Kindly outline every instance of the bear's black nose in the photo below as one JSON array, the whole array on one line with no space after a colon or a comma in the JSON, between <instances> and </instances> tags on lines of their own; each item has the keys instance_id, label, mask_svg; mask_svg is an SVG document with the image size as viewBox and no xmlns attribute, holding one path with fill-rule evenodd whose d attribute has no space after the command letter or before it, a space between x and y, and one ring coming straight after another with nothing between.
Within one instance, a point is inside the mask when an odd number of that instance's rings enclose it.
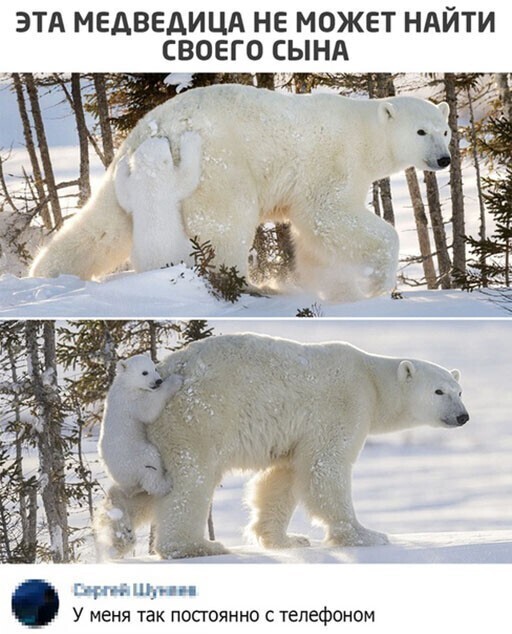
<instances>
[{"instance_id":1,"label":"bear's black nose","mask_svg":"<svg viewBox=\"0 0 512 634\"><path fill-rule=\"evenodd\" d=\"M469 416L466 412L465 414L462 414L457 417L457 424L460 426L464 425L469 420Z\"/></svg>"},{"instance_id":2,"label":"bear's black nose","mask_svg":"<svg viewBox=\"0 0 512 634\"><path fill-rule=\"evenodd\" d=\"M440 158L439 158L437 162L439 166L439 167L444 168L450 165L451 160L449 156L444 156Z\"/></svg>"},{"instance_id":3,"label":"bear's black nose","mask_svg":"<svg viewBox=\"0 0 512 634\"><path fill-rule=\"evenodd\" d=\"M157 379L155 382L156 385L159 386L162 384L163 380L161 379Z\"/></svg>"}]
</instances>

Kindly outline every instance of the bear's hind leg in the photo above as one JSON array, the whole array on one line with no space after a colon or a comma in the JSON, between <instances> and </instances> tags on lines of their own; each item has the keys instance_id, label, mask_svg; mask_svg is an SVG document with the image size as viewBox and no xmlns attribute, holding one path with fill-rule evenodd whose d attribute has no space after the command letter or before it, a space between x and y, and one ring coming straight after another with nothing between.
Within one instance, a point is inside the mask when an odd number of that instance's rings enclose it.
<instances>
[{"instance_id":1,"label":"bear's hind leg","mask_svg":"<svg viewBox=\"0 0 512 634\"><path fill-rule=\"evenodd\" d=\"M132 220L117 202L111 177L112 166L105 176L102 184L97 193L93 195L84 208L80 210L69 220L61 228L38 254L31 265L29 277L56 277L62 274L76 275L85 280L99 277L111 272L124 263L129 256L132 242Z\"/></svg>"},{"instance_id":2,"label":"bear's hind leg","mask_svg":"<svg viewBox=\"0 0 512 634\"><path fill-rule=\"evenodd\" d=\"M141 493L131 496L127 495L119 486L113 485L106 493L105 497L95 514L94 523L94 533L99 559L122 557L134 549L136 541L135 531L138 525L148 520L151 514L153 499L145 493Z\"/></svg>"},{"instance_id":3,"label":"bear's hind leg","mask_svg":"<svg viewBox=\"0 0 512 634\"><path fill-rule=\"evenodd\" d=\"M251 521L246 531L264 548L274 549L309 546L310 542L305 536L287 534L286 530L296 505L296 499L293 491L294 475L293 467L288 464L278 464L270 467L255 476L250 482L247 500L251 508Z\"/></svg>"},{"instance_id":4,"label":"bear's hind leg","mask_svg":"<svg viewBox=\"0 0 512 634\"><path fill-rule=\"evenodd\" d=\"M210 241L215 251L215 258L213 262L217 270L222 264L229 268L236 267L239 276L244 276L247 284L247 290L257 290L250 284L249 255L260 220L260 213L258 197L254 187L248 182L246 173L230 166L230 170L213 170L209 175L209 181L216 184L206 189L201 187L183 202L183 214L187 234L192 237L197 236L200 243Z\"/></svg>"},{"instance_id":5,"label":"bear's hind leg","mask_svg":"<svg viewBox=\"0 0 512 634\"><path fill-rule=\"evenodd\" d=\"M174 481L173 489L168 495L155 499L156 551L163 559L171 559L208 556L225 554L229 551L219 542L205 539L205 531L208 513L217 480L210 474L206 473L198 467L195 459L188 454L183 456L184 464L173 469Z\"/></svg>"}]
</instances>

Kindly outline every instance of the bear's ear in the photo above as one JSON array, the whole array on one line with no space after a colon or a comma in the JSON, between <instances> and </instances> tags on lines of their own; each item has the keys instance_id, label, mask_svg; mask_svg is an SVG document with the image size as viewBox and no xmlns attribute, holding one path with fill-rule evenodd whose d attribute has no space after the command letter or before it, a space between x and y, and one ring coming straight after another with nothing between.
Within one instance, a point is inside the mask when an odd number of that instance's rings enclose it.
<instances>
[{"instance_id":1,"label":"bear's ear","mask_svg":"<svg viewBox=\"0 0 512 634\"><path fill-rule=\"evenodd\" d=\"M459 370L458 369L454 369L450 371L452 375L455 380L455 381L459 382L461 377L461 374Z\"/></svg>"},{"instance_id":2,"label":"bear's ear","mask_svg":"<svg viewBox=\"0 0 512 634\"><path fill-rule=\"evenodd\" d=\"M447 102L440 102L442 103L438 104L438 108L443 116L445 121L448 121L449 114L450 110L449 106Z\"/></svg>"},{"instance_id":3,"label":"bear's ear","mask_svg":"<svg viewBox=\"0 0 512 634\"><path fill-rule=\"evenodd\" d=\"M403 360L399 365L398 370L398 376L399 380L403 382L411 380L416 371L416 369L412 361L407 360Z\"/></svg>"},{"instance_id":4,"label":"bear's ear","mask_svg":"<svg viewBox=\"0 0 512 634\"><path fill-rule=\"evenodd\" d=\"M385 122L395 118L396 116L396 109L392 102L384 101L379 104L379 117L382 122Z\"/></svg>"},{"instance_id":5,"label":"bear's ear","mask_svg":"<svg viewBox=\"0 0 512 634\"><path fill-rule=\"evenodd\" d=\"M127 364L126 360L120 360L117 362L116 369L116 373L118 373L118 374L122 372L126 369L127 365Z\"/></svg>"}]
</instances>

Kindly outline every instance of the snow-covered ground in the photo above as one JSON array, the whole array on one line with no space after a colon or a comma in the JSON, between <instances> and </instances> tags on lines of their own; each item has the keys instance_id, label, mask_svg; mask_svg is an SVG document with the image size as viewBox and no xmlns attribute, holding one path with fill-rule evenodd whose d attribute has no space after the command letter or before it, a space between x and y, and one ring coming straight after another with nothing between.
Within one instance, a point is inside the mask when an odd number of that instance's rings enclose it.
<instances>
[{"instance_id":1,"label":"snow-covered ground","mask_svg":"<svg viewBox=\"0 0 512 634\"><path fill-rule=\"evenodd\" d=\"M213 512L217 538L232 550L229 555L189 560L185 563L335 563L376 562L425 563L477 563L512 562L512 393L510 389L510 360L512 356L512 323L507 320L451 322L437 321L341 321L337 320L257 321L211 320L218 334L244 330L288 337L303 341L345 340L376 353L425 358L450 368L458 367L462 373L463 399L472 418L466 426L453 430L424 428L386 436L371 436L353 472L355 509L361 522L370 528L388 533L392 542L389 546L366 548L329 548L320 544L323 534L320 528L312 526L300 507L292 520L290 531L308 535L312 540L312 547L294 550L268 551L244 543L243 528L248 523L248 510L243 502L243 485L251 475L237 473L227 476L215 496ZM86 541L80 556L82 562L93 562L95 558L88 519L84 512L71 518L72 526L82 526ZM95 430L86 445L92 468L104 487L108 485L96 452L96 434ZM142 531L136 553L125 561L158 562L147 554L147 531Z\"/></svg>"},{"instance_id":2,"label":"snow-covered ground","mask_svg":"<svg viewBox=\"0 0 512 634\"><path fill-rule=\"evenodd\" d=\"M55 279L18 278L7 274L0 277L0 318L25 317L57 318L62 317L224 317L294 317L299 309L311 307L323 317L507 317L512 311L512 289L507 292L491 291L470 293L458 290L442 291L416 290L401 290L402 299L393 299L387 296L351 303L325 303L310 294L303 293L265 296L244 295L235 303L217 299L210 294L203 280L182 264L170 268L140 273L126 272L112 275L101 281L83 281L74 276L63 275Z\"/></svg>"}]
</instances>

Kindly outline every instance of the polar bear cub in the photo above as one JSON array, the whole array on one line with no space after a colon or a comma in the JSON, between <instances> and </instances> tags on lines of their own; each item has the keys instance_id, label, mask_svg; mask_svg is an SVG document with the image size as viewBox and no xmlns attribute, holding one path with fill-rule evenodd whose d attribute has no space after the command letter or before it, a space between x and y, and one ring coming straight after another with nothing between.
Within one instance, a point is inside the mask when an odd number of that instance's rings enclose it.
<instances>
[{"instance_id":1,"label":"polar bear cub","mask_svg":"<svg viewBox=\"0 0 512 634\"><path fill-rule=\"evenodd\" d=\"M131 496L144 491L151 495L159 496L168 493L172 487L172 480L163 467L159 451L147 438L146 425L153 423L160 415L170 398L176 394L182 385L182 377L174 373L163 380L155 369L155 365L148 356L140 354L118 362L116 376L108 393L99 438L99 453L109 474L126 495Z\"/></svg>"},{"instance_id":2,"label":"polar bear cub","mask_svg":"<svg viewBox=\"0 0 512 634\"><path fill-rule=\"evenodd\" d=\"M143 142L131 155L126 155L119 161L115 176L115 190L118 203L132 216L133 228L131 262L135 271L140 272L160 268L185 261L190 264L187 257L190 251L190 242L183 225L180 202L192 194L199 184L201 175L201 157L202 141L199 133L185 131L180 138L180 154L181 158L179 166L175 166L168 138L152 137Z\"/></svg>"}]
</instances>

